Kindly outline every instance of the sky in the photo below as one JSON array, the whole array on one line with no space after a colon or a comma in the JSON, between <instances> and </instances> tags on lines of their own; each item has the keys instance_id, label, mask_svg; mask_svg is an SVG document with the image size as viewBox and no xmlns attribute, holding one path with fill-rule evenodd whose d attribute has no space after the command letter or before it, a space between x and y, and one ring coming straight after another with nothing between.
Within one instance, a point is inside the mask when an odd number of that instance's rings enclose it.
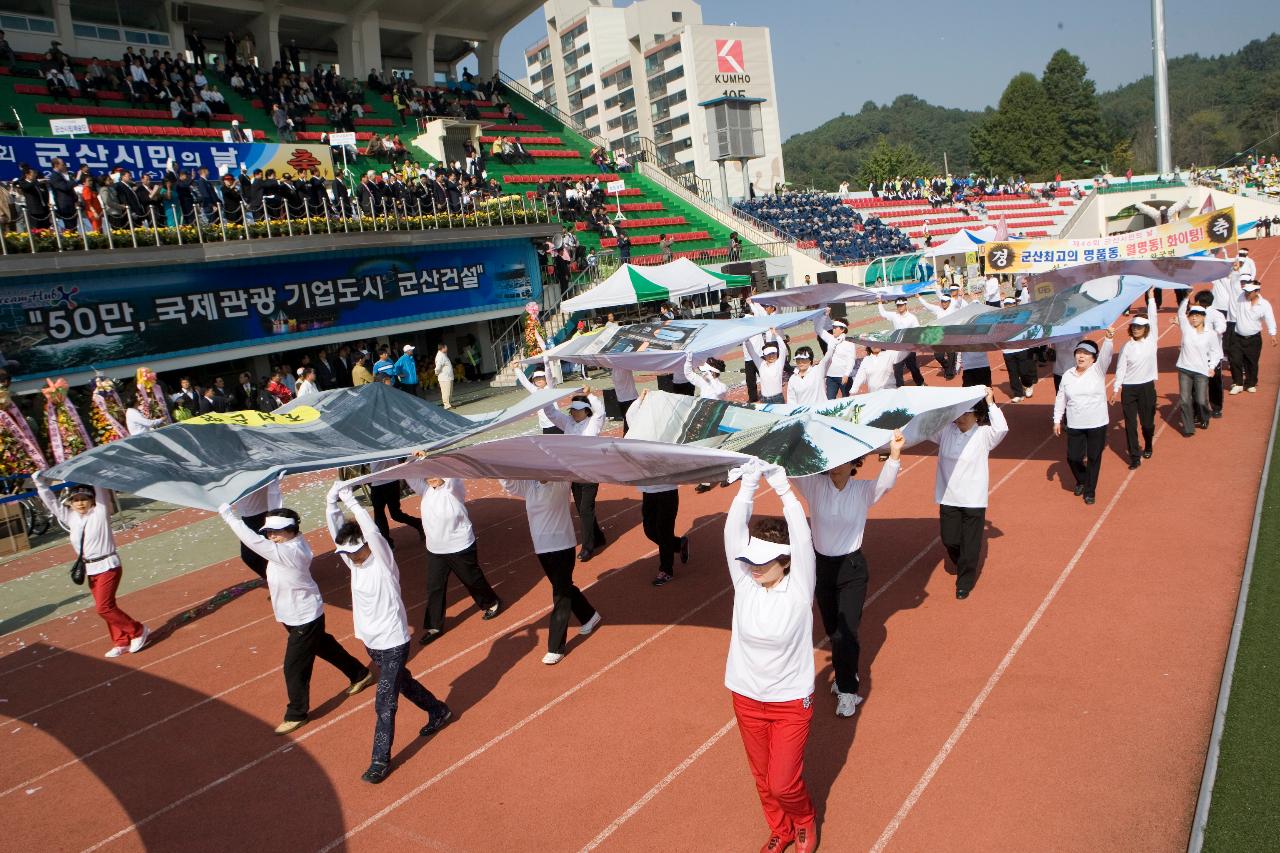
<instances>
[{"instance_id":1,"label":"sky","mask_svg":"<svg viewBox=\"0 0 1280 853\"><path fill-rule=\"evenodd\" d=\"M932 0L702 0L703 23L770 27L783 139L815 127L843 112L854 115L868 99L884 105L905 92L942 106L977 109L995 105L1011 76L1026 70L1040 75L1053 52L1062 46L1081 57L1101 93L1152 73L1150 3L1145 0L1078 0L1062 4L1045 0L979 0L975 3ZM1274 0L1165 0L1166 48L1169 58L1192 53L1208 56L1229 53L1279 28ZM541 9L512 30L503 41L500 59L503 71L518 79L525 77L524 49L545 36L545 20Z\"/></svg>"}]
</instances>

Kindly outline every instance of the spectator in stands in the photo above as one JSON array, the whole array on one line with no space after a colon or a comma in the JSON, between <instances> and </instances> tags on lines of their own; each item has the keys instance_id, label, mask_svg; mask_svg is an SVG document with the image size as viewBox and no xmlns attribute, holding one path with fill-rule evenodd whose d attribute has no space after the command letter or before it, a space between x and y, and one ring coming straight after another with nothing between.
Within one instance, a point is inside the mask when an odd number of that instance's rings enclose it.
<instances>
[{"instance_id":1,"label":"spectator in stands","mask_svg":"<svg viewBox=\"0 0 1280 853\"><path fill-rule=\"evenodd\" d=\"M660 235L659 242L661 257L663 263L670 262L673 258L672 248L674 241L670 236L664 233Z\"/></svg>"},{"instance_id":2,"label":"spectator in stands","mask_svg":"<svg viewBox=\"0 0 1280 853\"><path fill-rule=\"evenodd\" d=\"M0 30L0 62L6 66L11 66L16 63L16 56L12 48L7 41L5 31Z\"/></svg>"},{"instance_id":3,"label":"spectator in stands","mask_svg":"<svg viewBox=\"0 0 1280 853\"><path fill-rule=\"evenodd\" d=\"M190 103L190 107L191 113L195 121L202 122L205 127L211 127L212 111L207 103L198 95Z\"/></svg>"},{"instance_id":4,"label":"spectator in stands","mask_svg":"<svg viewBox=\"0 0 1280 853\"><path fill-rule=\"evenodd\" d=\"M50 67L45 73L45 82L48 92L55 104L60 98L65 99L68 103L72 103L72 98L59 69Z\"/></svg>"},{"instance_id":5,"label":"spectator in stands","mask_svg":"<svg viewBox=\"0 0 1280 853\"><path fill-rule=\"evenodd\" d=\"M186 38L188 50L192 53L194 60L198 66L203 69L206 63L206 48L203 40L199 34L198 30L193 28Z\"/></svg>"}]
</instances>

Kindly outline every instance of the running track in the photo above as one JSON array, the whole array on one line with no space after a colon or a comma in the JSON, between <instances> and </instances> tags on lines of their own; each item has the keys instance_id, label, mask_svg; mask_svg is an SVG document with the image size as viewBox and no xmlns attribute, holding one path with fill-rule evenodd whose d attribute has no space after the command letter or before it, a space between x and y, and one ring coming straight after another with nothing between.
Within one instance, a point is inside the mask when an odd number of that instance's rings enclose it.
<instances>
[{"instance_id":1,"label":"running track","mask_svg":"<svg viewBox=\"0 0 1280 853\"><path fill-rule=\"evenodd\" d=\"M0 737L6 738L0 785L7 848L18 850L225 850L234 839L272 850L755 850L766 834L721 679L731 604L719 537L730 491L682 492L680 526L692 529L693 559L665 589L649 587L656 559L641 531L635 490L602 487L601 514L611 545L576 575L606 622L553 669L540 664L550 593L530 549L522 506L481 482L469 490L483 564L510 609L486 623L453 586L449 632L429 648L416 647L411 668L455 709L457 721L427 743L413 737L424 715L402 703L395 771L381 787L362 784L372 729L372 692L340 702L341 676L322 663L315 671L313 721L289 739L271 735L284 701L278 663L284 638L262 591L252 591L178 630L145 653L107 662L102 625L90 611L25 628L0 659ZM1105 458L1097 505L1087 508L1062 485L1064 444L1049 433L1052 383L1042 378L1033 401L1005 407L1013 430L993 459L989 546L982 579L970 600L958 603L937 542L932 458L909 451L897 487L873 510L865 545L873 576L862 631L866 701L853 721L834 719L826 651L819 649L819 686L806 774L819 806L826 850L1169 850L1185 845L1230 627L1277 384L1280 352L1265 348L1261 393L1228 398L1225 417L1191 441L1166 425L1176 393L1176 329L1162 338L1161 417L1155 457L1132 474L1115 453ZM237 561L229 561L123 596L126 609L153 625L250 576ZM343 573L328 553L315 563L331 630L355 653ZM420 624L424 594L421 547L401 530L399 555L411 623ZM1264 281L1280 246L1275 239L1251 244ZM173 525L201 517L182 510ZM1118 423L1110 447L1124 447Z\"/></svg>"}]
</instances>

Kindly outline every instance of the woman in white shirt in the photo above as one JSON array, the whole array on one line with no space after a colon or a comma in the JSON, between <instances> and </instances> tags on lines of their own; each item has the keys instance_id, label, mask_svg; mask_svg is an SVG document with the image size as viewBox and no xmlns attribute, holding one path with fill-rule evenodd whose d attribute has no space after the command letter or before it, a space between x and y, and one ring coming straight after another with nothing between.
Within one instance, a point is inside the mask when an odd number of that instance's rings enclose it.
<instances>
[{"instance_id":1,"label":"woman in white shirt","mask_svg":"<svg viewBox=\"0 0 1280 853\"><path fill-rule=\"evenodd\" d=\"M310 705L310 681L316 657L325 660L344 674L350 683L346 695L358 694L373 682L375 676L326 631L322 597L311 572L312 552L300 530L300 517L294 510L275 507L268 511L260 531L254 532L242 521L230 504L223 504L218 510L224 521L243 543L267 560L266 578L274 616L288 631L283 670L289 700L283 722L274 729L277 735L289 734L307 722Z\"/></svg>"},{"instance_id":2,"label":"woman in white shirt","mask_svg":"<svg viewBox=\"0 0 1280 853\"><path fill-rule=\"evenodd\" d=\"M1256 393L1263 331L1270 335L1272 347L1277 345L1277 326L1272 306L1260 293L1261 285L1254 279L1241 277L1241 290L1234 309L1235 325L1232 341L1233 354L1240 370L1233 369L1233 386L1229 392L1234 395L1244 391Z\"/></svg>"},{"instance_id":3,"label":"woman in white shirt","mask_svg":"<svg viewBox=\"0 0 1280 853\"><path fill-rule=\"evenodd\" d=\"M884 308L882 300L877 306L878 311L882 317L889 320L894 329L917 328L920 324L919 320L908 308L909 303L907 297L898 297L895 301L895 312L889 312ZM909 370L916 386L925 385L918 363L918 355L913 351L904 351L893 367L896 387L904 386L904 373Z\"/></svg>"},{"instance_id":4,"label":"woman in white shirt","mask_svg":"<svg viewBox=\"0 0 1280 853\"><path fill-rule=\"evenodd\" d=\"M1129 326L1130 339L1122 349L1117 361L1112 393L1109 402L1114 403L1119 395L1124 413L1130 470L1136 469L1144 458L1151 458L1156 406L1156 393L1158 333L1153 335L1157 322L1157 307L1153 290L1147 292L1147 313L1133 317ZM1139 451L1138 438L1140 425L1144 446Z\"/></svg>"},{"instance_id":5,"label":"woman in white shirt","mask_svg":"<svg viewBox=\"0 0 1280 853\"><path fill-rule=\"evenodd\" d=\"M684 374L687 381L695 387L700 398L719 400L724 399L728 392L728 388L719 378L725 368L725 364L721 359L710 357L694 371L692 354L687 352L684 368Z\"/></svg>"},{"instance_id":6,"label":"woman in white shirt","mask_svg":"<svg viewBox=\"0 0 1280 853\"><path fill-rule=\"evenodd\" d=\"M371 763L361 779L374 785L383 781L389 773L396 714L400 694L428 714L428 722L420 731L421 737L432 735L452 719L452 711L410 674L407 668L410 642L410 631L401 592L398 567L388 542L381 534L368 511L357 502L351 489L335 482L327 496L327 526L336 546L336 551L351 573L352 616L355 636L364 644L372 662L378 666L378 682L375 700L376 719ZM354 516L354 521L347 520L343 506Z\"/></svg>"},{"instance_id":7,"label":"woman in white shirt","mask_svg":"<svg viewBox=\"0 0 1280 853\"><path fill-rule=\"evenodd\" d=\"M457 576L487 620L493 619L501 612L502 603L479 566L474 529L466 507L465 481L457 478L406 479L406 483L421 497L420 517L423 525L427 555L427 604L423 622L425 631L420 643L426 645L438 638L443 631L448 576L451 572Z\"/></svg>"},{"instance_id":8,"label":"woman in white shirt","mask_svg":"<svg viewBox=\"0 0 1280 853\"><path fill-rule=\"evenodd\" d=\"M855 480L865 456L835 467L821 474L795 478L792 483L808 505L816 563L816 601L832 651L832 665L836 675L831 689L837 698L835 715L852 718L860 701L858 671L860 651L858 632L869 578L867 562L861 549L869 509L894 486L900 467L900 454L905 441L900 431L895 431L890 447L890 453L875 482Z\"/></svg>"},{"instance_id":9,"label":"woman in white shirt","mask_svg":"<svg viewBox=\"0 0 1280 853\"><path fill-rule=\"evenodd\" d=\"M841 319L829 320L829 325L825 328L818 323L824 318L815 321L815 326L819 339L826 344L827 350L825 361L825 399L832 400L842 395L848 397L852 376L858 365L857 343L847 338L847 323ZM830 308L824 317L829 318Z\"/></svg>"},{"instance_id":10,"label":"woman in white shirt","mask_svg":"<svg viewBox=\"0 0 1280 853\"><path fill-rule=\"evenodd\" d=\"M810 347L804 346L797 349L793 358L794 370L788 381L788 402L792 405L818 405L827 402L826 385L826 369L836 348L831 346L820 362L815 366L813 360L813 353Z\"/></svg>"},{"instance_id":11,"label":"woman in white shirt","mask_svg":"<svg viewBox=\"0 0 1280 853\"><path fill-rule=\"evenodd\" d=\"M44 472L37 472L32 477L41 500L47 509L69 533L69 539L85 566L86 582L94 599L96 612L106 624L113 645L104 656L111 658L140 650L146 645L149 635L148 628L124 612L117 603L116 595L123 573L111 527L110 494L107 490L84 485L71 485L64 492L60 502L49 489L49 481Z\"/></svg>"},{"instance_id":12,"label":"woman in white shirt","mask_svg":"<svg viewBox=\"0 0 1280 853\"><path fill-rule=\"evenodd\" d=\"M1194 436L1198 425L1202 430L1209 427L1210 408L1208 394L1208 381L1223 357L1219 336L1206 324L1207 310L1201 305L1191 305L1190 298L1179 302L1177 316L1181 336L1180 351L1176 365L1179 378L1181 425L1184 436Z\"/></svg>"},{"instance_id":13,"label":"woman in white shirt","mask_svg":"<svg viewBox=\"0 0 1280 853\"><path fill-rule=\"evenodd\" d=\"M125 413L126 428L131 436L146 433L162 427L166 422L163 417L155 418L148 418L141 410L141 400L135 397Z\"/></svg>"},{"instance_id":14,"label":"woman in white shirt","mask_svg":"<svg viewBox=\"0 0 1280 853\"><path fill-rule=\"evenodd\" d=\"M1085 504L1093 504L1109 420L1106 391L1106 377L1113 351L1113 332L1107 328L1101 349L1090 340L1082 340L1074 349L1075 367L1064 373L1055 400L1053 424L1054 436L1061 436L1064 417L1067 430L1067 460L1076 481L1074 495L1083 497Z\"/></svg>"},{"instance_id":15,"label":"woman in white shirt","mask_svg":"<svg viewBox=\"0 0 1280 853\"><path fill-rule=\"evenodd\" d=\"M600 615L572 580L575 566L574 552L577 541L569 508L570 490L568 483L527 480L502 480L498 482L507 493L524 500L533 547L539 562L552 587L553 608L551 612L548 639L548 651L541 661L548 665L558 664L564 657L569 620L571 614L580 621L579 636L589 635L601 622Z\"/></svg>"},{"instance_id":16,"label":"woman in white shirt","mask_svg":"<svg viewBox=\"0 0 1280 853\"><path fill-rule=\"evenodd\" d=\"M780 404L785 402L783 392L783 377L785 362L780 356L779 337L775 329L770 329L762 347L758 350L754 339L748 339L744 346L757 371L760 394L760 402L766 404Z\"/></svg>"},{"instance_id":17,"label":"woman in white shirt","mask_svg":"<svg viewBox=\"0 0 1280 853\"><path fill-rule=\"evenodd\" d=\"M1008 435L1008 426L1004 415L995 404L993 390L988 386L986 398L938 432L932 440L938 444L938 462L935 483L935 500L939 505L941 539L957 569L956 595L959 600L967 598L975 585L985 526L985 517L989 494L989 453Z\"/></svg>"},{"instance_id":18,"label":"woman in white shirt","mask_svg":"<svg viewBox=\"0 0 1280 853\"><path fill-rule=\"evenodd\" d=\"M816 580L815 556L805 512L782 468L753 459L742 467L740 491L731 504L725 524L725 550L735 598L724 685L730 690L737 723L771 835L762 850L779 853L794 841L797 851L813 851L817 845L814 808L803 779L804 752L810 729L815 675L812 633L812 609ZM774 517L751 518L755 495L762 476L781 498L785 520Z\"/></svg>"},{"instance_id":19,"label":"woman in white shirt","mask_svg":"<svg viewBox=\"0 0 1280 853\"><path fill-rule=\"evenodd\" d=\"M867 355L862 359L849 387L848 396L857 395L865 383L868 392L873 392L898 387L896 379L897 366L907 355L907 351L899 351L883 350L869 346Z\"/></svg>"},{"instance_id":20,"label":"woman in white shirt","mask_svg":"<svg viewBox=\"0 0 1280 853\"><path fill-rule=\"evenodd\" d=\"M602 400L590 387L584 386L581 394L573 395L567 415L552 405L545 406L542 411L560 431L568 435L597 436L601 433L605 418L605 412ZM608 543L597 519L595 507L599 487L597 483L574 482L571 489L582 530L582 547L578 555L578 561L587 562Z\"/></svg>"}]
</instances>

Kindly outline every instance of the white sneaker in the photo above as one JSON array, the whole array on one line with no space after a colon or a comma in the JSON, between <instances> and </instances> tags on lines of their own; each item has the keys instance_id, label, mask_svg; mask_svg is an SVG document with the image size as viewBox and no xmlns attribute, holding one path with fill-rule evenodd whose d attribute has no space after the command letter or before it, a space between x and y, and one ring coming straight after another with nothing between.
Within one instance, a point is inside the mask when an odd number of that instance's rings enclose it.
<instances>
[{"instance_id":1,"label":"white sneaker","mask_svg":"<svg viewBox=\"0 0 1280 853\"><path fill-rule=\"evenodd\" d=\"M830 686L830 693L833 695L838 695L839 693L838 686L837 682L833 681Z\"/></svg>"},{"instance_id":2,"label":"white sneaker","mask_svg":"<svg viewBox=\"0 0 1280 853\"><path fill-rule=\"evenodd\" d=\"M1029 387L1025 389L1025 394L1026 398L1031 398L1034 393L1034 387Z\"/></svg>"},{"instance_id":3,"label":"white sneaker","mask_svg":"<svg viewBox=\"0 0 1280 853\"><path fill-rule=\"evenodd\" d=\"M128 648L129 653L136 653L140 651L146 646L149 636L149 628L144 625L142 634L132 639Z\"/></svg>"},{"instance_id":4,"label":"white sneaker","mask_svg":"<svg viewBox=\"0 0 1280 853\"><path fill-rule=\"evenodd\" d=\"M1238 385L1233 385L1229 392L1232 395L1236 395L1240 393L1244 390L1242 386Z\"/></svg>"},{"instance_id":5,"label":"white sneaker","mask_svg":"<svg viewBox=\"0 0 1280 853\"><path fill-rule=\"evenodd\" d=\"M1257 393L1257 389L1255 385L1254 387L1250 387L1245 390L1249 393Z\"/></svg>"},{"instance_id":6,"label":"white sneaker","mask_svg":"<svg viewBox=\"0 0 1280 853\"><path fill-rule=\"evenodd\" d=\"M549 652L542 657L542 663L548 665L554 665L560 662L564 658L564 654Z\"/></svg>"},{"instance_id":7,"label":"white sneaker","mask_svg":"<svg viewBox=\"0 0 1280 853\"><path fill-rule=\"evenodd\" d=\"M1011 398L1011 402L1015 403L1019 403L1023 401L1024 398L1020 396L1016 396Z\"/></svg>"},{"instance_id":8,"label":"white sneaker","mask_svg":"<svg viewBox=\"0 0 1280 853\"><path fill-rule=\"evenodd\" d=\"M584 636L591 634L594 629L601 623L601 616L598 611L587 621L578 630L579 635Z\"/></svg>"},{"instance_id":9,"label":"white sneaker","mask_svg":"<svg viewBox=\"0 0 1280 853\"><path fill-rule=\"evenodd\" d=\"M129 647L118 646L110 649L104 656L108 658L113 658L121 656L129 652Z\"/></svg>"},{"instance_id":10,"label":"white sneaker","mask_svg":"<svg viewBox=\"0 0 1280 853\"><path fill-rule=\"evenodd\" d=\"M857 694L845 693L837 693L836 717L852 717L855 715L857 706L863 701L862 697Z\"/></svg>"}]
</instances>

